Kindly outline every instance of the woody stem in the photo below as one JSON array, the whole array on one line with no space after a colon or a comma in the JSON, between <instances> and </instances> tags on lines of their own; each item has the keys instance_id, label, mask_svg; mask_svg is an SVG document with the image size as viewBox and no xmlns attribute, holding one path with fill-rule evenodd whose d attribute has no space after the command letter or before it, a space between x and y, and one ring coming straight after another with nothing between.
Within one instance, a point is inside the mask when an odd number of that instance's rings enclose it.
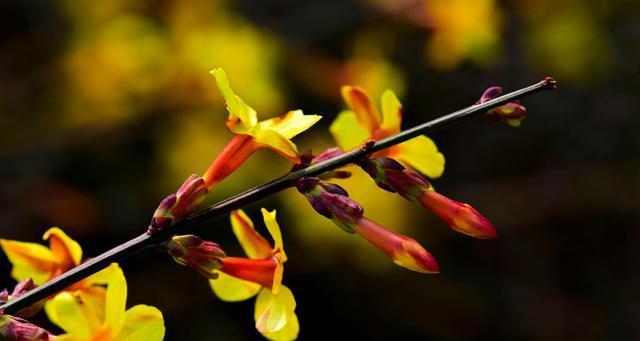
<instances>
[{"instance_id":1,"label":"woody stem","mask_svg":"<svg viewBox=\"0 0 640 341\"><path fill-rule=\"evenodd\" d=\"M480 104L476 104L435 119L373 143L368 143L363 147L288 174L269 182L226 199L195 213L167 228L151 234L145 233L113 248L68 271L19 297L9 301L0 307L0 312L7 314L13 314L42 300L105 268L113 262L117 262L127 257L164 241L174 234L193 228L198 228L213 219L292 186L293 181L303 177L316 176L357 161L370 154L393 146L423 134L427 134L512 101L534 94L543 90L556 89L556 83L552 78L549 77L535 84L498 97Z\"/></svg>"}]
</instances>

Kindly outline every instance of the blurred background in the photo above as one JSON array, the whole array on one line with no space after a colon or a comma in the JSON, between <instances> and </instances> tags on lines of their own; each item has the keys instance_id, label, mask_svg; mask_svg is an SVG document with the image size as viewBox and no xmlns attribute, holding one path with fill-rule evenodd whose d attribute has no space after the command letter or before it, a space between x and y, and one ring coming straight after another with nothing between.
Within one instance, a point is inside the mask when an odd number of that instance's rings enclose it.
<instances>
[{"instance_id":1,"label":"blurred background","mask_svg":"<svg viewBox=\"0 0 640 341\"><path fill-rule=\"evenodd\" d=\"M320 151L334 143L326 128L344 106L339 91L341 84L360 84L377 100L384 89L392 88L404 102L404 129L476 102L484 89L497 84L510 91L553 75L561 88L523 100L530 115L518 129L476 118L431 135L447 158L445 174L433 183L440 193L473 205L493 222L500 236L495 240L476 240L457 233L429 213L375 187L360 173L342 183L364 206L368 216L418 240L438 259L443 272L436 276L419 275L393 265L384 254L356 236L347 235L318 214L292 189L245 208L262 232L259 207L277 208L289 257L284 280L297 297L302 339L439 340L640 340L640 192L637 108L640 103L640 7L637 1L463 0L401 0L149 1L20 0L0 2L0 236L36 242L47 228L57 225L82 244L88 258L143 232L159 200L176 189L190 173L202 173L231 136L224 128L225 110L209 69L224 67L236 92L265 119L295 108L325 116L318 126L295 140L300 150ZM164 311L168 340L259 340L253 321L253 301L226 304L214 297L206 280L193 270L176 265L165 255L149 250L122 262L129 284L128 305L146 303ZM284 174L291 165L266 149L258 153L212 193L209 204ZM197 231L204 237L221 243L230 255L241 255L226 216ZM12 287L8 263L4 255L0 256L0 287Z\"/></svg>"}]
</instances>

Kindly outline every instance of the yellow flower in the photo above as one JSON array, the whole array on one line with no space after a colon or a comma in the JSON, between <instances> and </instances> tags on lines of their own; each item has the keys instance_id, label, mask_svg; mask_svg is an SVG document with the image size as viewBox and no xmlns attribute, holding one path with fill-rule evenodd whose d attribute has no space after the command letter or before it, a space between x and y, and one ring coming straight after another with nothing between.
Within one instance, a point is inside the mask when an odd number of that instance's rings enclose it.
<instances>
[{"instance_id":1,"label":"yellow flower","mask_svg":"<svg viewBox=\"0 0 640 341\"><path fill-rule=\"evenodd\" d=\"M322 117L317 115L304 115L301 110L290 111L283 115L263 121L257 121L257 112L232 91L225 73L222 69L218 68L211 71L215 78L219 89L225 100L229 114L226 124L227 128L235 135L212 164L203 177L209 189L230 174L236 169L256 150L263 147L269 148L296 163L299 159L297 147L290 139L308 129Z\"/></svg>"},{"instance_id":2,"label":"yellow flower","mask_svg":"<svg viewBox=\"0 0 640 341\"><path fill-rule=\"evenodd\" d=\"M267 240L255 231L252 220L241 210L231 212L231 222L233 230L248 258L236 257L226 257L221 259L223 264L219 271L218 279L209 281L215 294L222 300L232 302L247 300L257 294L254 316L257 330L268 339L279 341L292 340L297 337L299 330L298 318L295 312L296 302L291 290L282 284L283 264L287 259L283 246L281 231L276 220L276 210L270 212L263 208L261 212L266 226L275 244L272 249Z\"/></svg>"},{"instance_id":3,"label":"yellow flower","mask_svg":"<svg viewBox=\"0 0 640 341\"><path fill-rule=\"evenodd\" d=\"M463 60L467 59L481 66L486 66L495 61L501 50L501 38L502 14L495 0L429 0L424 2L426 10L433 22L433 32L426 46L426 52L430 62L436 67L443 69L451 69L459 65Z\"/></svg>"},{"instance_id":4,"label":"yellow flower","mask_svg":"<svg viewBox=\"0 0 640 341\"><path fill-rule=\"evenodd\" d=\"M102 341L117 340L146 341L163 340L165 329L162 313L155 307L143 305L138 305L126 310L127 284L123 273L117 263L113 263L108 267L110 275L107 282L105 300L103 305L95 305L94 302L82 300L68 292L64 292L56 296L53 300L55 308L53 312L59 325L66 333L57 337L57 341Z\"/></svg>"},{"instance_id":5,"label":"yellow flower","mask_svg":"<svg viewBox=\"0 0 640 341\"><path fill-rule=\"evenodd\" d=\"M342 111L330 126L330 131L338 144L344 151L357 148L369 139L379 140L400 132L402 119L402 105L391 90L386 90L381 97L382 111L378 110L377 106L372 102L365 90L357 86L343 86L342 95L350 110ZM375 154L373 156L384 156L391 157L416 170L432 178L438 177L443 173L445 161L443 154L439 152L434 142L426 136L420 136Z\"/></svg>"},{"instance_id":6,"label":"yellow flower","mask_svg":"<svg viewBox=\"0 0 640 341\"><path fill-rule=\"evenodd\" d=\"M11 274L15 280L20 281L31 278L35 284L40 285L79 265L82 259L82 249L78 243L69 237L60 228L54 227L45 232L43 239L49 241L49 249L41 244L0 239L0 245L13 266ZM105 288L99 285L105 285L110 274L108 268L76 283L63 292L96 305L103 305L105 298ZM45 304L45 310L51 321L57 324L52 300L48 300Z\"/></svg>"}]
</instances>

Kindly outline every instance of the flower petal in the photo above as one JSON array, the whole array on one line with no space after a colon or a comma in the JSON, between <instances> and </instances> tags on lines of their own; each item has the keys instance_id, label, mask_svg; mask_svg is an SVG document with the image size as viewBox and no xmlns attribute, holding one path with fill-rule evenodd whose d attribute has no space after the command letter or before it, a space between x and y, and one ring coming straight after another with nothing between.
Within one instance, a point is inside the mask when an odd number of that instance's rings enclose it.
<instances>
[{"instance_id":1,"label":"flower petal","mask_svg":"<svg viewBox=\"0 0 640 341\"><path fill-rule=\"evenodd\" d=\"M163 340L165 332L164 322L162 313L156 308L152 306L142 305L137 305L126 311L125 316L124 325L121 331L114 340L119 341L159 341Z\"/></svg>"},{"instance_id":2,"label":"flower petal","mask_svg":"<svg viewBox=\"0 0 640 341\"><path fill-rule=\"evenodd\" d=\"M106 289L100 286L92 286L94 287L83 288L72 293L77 302L81 302L83 309L89 309L90 313L86 315L92 319L92 324L94 329L100 328L104 319L104 312ZM46 301L44 307L47 316L52 323L61 326L57 314L57 301L55 298Z\"/></svg>"},{"instance_id":3,"label":"flower petal","mask_svg":"<svg viewBox=\"0 0 640 341\"><path fill-rule=\"evenodd\" d=\"M381 98L382 114L382 123L381 127L386 133L391 134L395 134L399 133L401 129L402 113L402 106L400 102L397 98L393 91L387 89L383 94Z\"/></svg>"},{"instance_id":4,"label":"flower petal","mask_svg":"<svg viewBox=\"0 0 640 341\"><path fill-rule=\"evenodd\" d=\"M257 125L257 129L269 129L277 132L285 138L290 139L307 130L321 119L323 116L315 115L304 115L302 110L292 110L283 115L259 122Z\"/></svg>"},{"instance_id":5,"label":"flower petal","mask_svg":"<svg viewBox=\"0 0 640 341\"><path fill-rule=\"evenodd\" d=\"M50 248L58 263L62 269L69 269L78 265L81 261L83 252L81 247L76 241L72 239L63 231L59 228L53 227L48 229L43 236L43 240L48 240L50 244Z\"/></svg>"},{"instance_id":6,"label":"flower petal","mask_svg":"<svg viewBox=\"0 0 640 341\"><path fill-rule=\"evenodd\" d=\"M353 111L345 110L347 111L342 111L332 123L329 128L330 132L334 138L338 146L344 151L352 150L360 146L373 136L365 127L363 127L357 119Z\"/></svg>"},{"instance_id":7,"label":"flower petal","mask_svg":"<svg viewBox=\"0 0 640 341\"><path fill-rule=\"evenodd\" d=\"M127 284L123 272L116 262L110 265L112 273L107 286L105 302L105 308L103 328L111 331L115 335L120 331L123 325L125 318L127 291Z\"/></svg>"},{"instance_id":8,"label":"flower petal","mask_svg":"<svg viewBox=\"0 0 640 341\"><path fill-rule=\"evenodd\" d=\"M264 334L268 334L277 332L283 329L293 318L294 312L296 305L295 299L290 289L283 285L280 290L276 295L267 289L262 290L257 297L255 305L254 318L256 322L256 327L258 331Z\"/></svg>"},{"instance_id":9,"label":"flower petal","mask_svg":"<svg viewBox=\"0 0 640 341\"><path fill-rule=\"evenodd\" d=\"M11 274L14 279L21 281L27 278L31 278L35 284L40 285L53 277L57 267L54 254L46 247L40 244L0 239L0 245L13 266Z\"/></svg>"},{"instance_id":10,"label":"flower petal","mask_svg":"<svg viewBox=\"0 0 640 341\"><path fill-rule=\"evenodd\" d=\"M108 284L109 280L110 279L113 272L116 268L111 266L108 267L90 276L86 279L88 284L89 285L93 285L97 284L100 285L104 285Z\"/></svg>"},{"instance_id":11,"label":"flower petal","mask_svg":"<svg viewBox=\"0 0 640 341\"><path fill-rule=\"evenodd\" d=\"M211 287L215 294L223 301L232 302L244 301L256 295L262 287L261 285L251 282L239 279L229 275L219 272L219 275L217 279L209 281Z\"/></svg>"},{"instance_id":12,"label":"flower petal","mask_svg":"<svg viewBox=\"0 0 640 341\"><path fill-rule=\"evenodd\" d=\"M439 152L435 143L429 138L423 135L422 135L398 145L398 154L394 156L411 167L431 178L436 178L442 175L444 171L445 159L443 154Z\"/></svg>"},{"instance_id":13,"label":"flower petal","mask_svg":"<svg viewBox=\"0 0 640 341\"><path fill-rule=\"evenodd\" d=\"M280 228L278 223L276 219L276 210L268 211L264 208L262 208L261 211L263 218L265 224L270 234L273 239L275 244L274 249L278 249L279 251L278 257L282 262L286 262L287 258L286 254L284 250L282 236Z\"/></svg>"},{"instance_id":14,"label":"flower petal","mask_svg":"<svg viewBox=\"0 0 640 341\"><path fill-rule=\"evenodd\" d=\"M259 259L266 258L271 256L271 247L266 239L259 234L255 229L253 223L243 210L239 209L231 212L230 217L232 229L243 249L249 258Z\"/></svg>"},{"instance_id":15,"label":"flower petal","mask_svg":"<svg viewBox=\"0 0 640 341\"><path fill-rule=\"evenodd\" d=\"M256 142L260 143L265 146L275 151L285 157L295 162L299 161L298 151L296 145L291 141L276 131L268 129L259 129L254 132L253 136Z\"/></svg>"},{"instance_id":16,"label":"flower petal","mask_svg":"<svg viewBox=\"0 0 640 341\"><path fill-rule=\"evenodd\" d=\"M376 129L380 128L381 118L377 108L364 89L358 86L343 86L341 92L344 100L350 109L354 112L357 119L361 124L364 127L370 132L374 132Z\"/></svg>"},{"instance_id":17,"label":"flower petal","mask_svg":"<svg viewBox=\"0 0 640 341\"><path fill-rule=\"evenodd\" d=\"M216 68L210 72L216 79L216 81L218 88L226 102L227 108L229 112L229 120L227 125L232 132L241 134L249 132L257 123L257 115L255 110L246 104L244 102L239 96L235 95L230 86L228 79L224 70L220 68Z\"/></svg>"},{"instance_id":18,"label":"flower petal","mask_svg":"<svg viewBox=\"0 0 640 341\"><path fill-rule=\"evenodd\" d=\"M272 333L263 333L262 335L266 338L273 341L286 341L295 340L299 333L300 328L298 319L296 314L294 312L288 320L287 324L280 330L276 332Z\"/></svg>"},{"instance_id":19,"label":"flower petal","mask_svg":"<svg viewBox=\"0 0 640 341\"><path fill-rule=\"evenodd\" d=\"M52 308L55 312L56 322L64 331L79 339L90 339L93 335L96 329L94 318L90 315L91 311L82 306L70 292L62 292L54 297L52 300Z\"/></svg>"}]
</instances>

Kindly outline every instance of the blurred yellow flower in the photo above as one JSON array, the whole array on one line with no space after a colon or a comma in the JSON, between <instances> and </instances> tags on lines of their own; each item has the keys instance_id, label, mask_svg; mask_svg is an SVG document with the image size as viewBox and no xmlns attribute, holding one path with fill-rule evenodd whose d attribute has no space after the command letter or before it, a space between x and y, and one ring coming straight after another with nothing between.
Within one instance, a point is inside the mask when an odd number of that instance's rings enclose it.
<instances>
[{"instance_id":1,"label":"blurred yellow flower","mask_svg":"<svg viewBox=\"0 0 640 341\"><path fill-rule=\"evenodd\" d=\"M344 151L357 148L369 139L379 140L398 133L401 129L402 113L402 105L391 90L385 91L381 98L382 111L373 103L365 90L357 86L343 86L342 95L350 110L342 111L330 126L330 131L338 144ZM432 178L440 177L443 172L445 161L443 154L439 152L434 142L426 136L420 136L375 154L375 156L385 156L393 158Z\"/></svg>"},{"instance_id":2,"label":"blurred yellow flower","mask_svg":"<svg viewBox=\"0 0 640 341\"><path fill-rule=\"evenodd\" d=\"M117 263L112 263L108 269L110 274L108 278L104 304L95 306L94 302L81 300L66 291L53 298L54 308L53 312L59 325L66 333L55 337L60 341L126 341L146 341L163 340L165 331L164 322L162 314L157 308L145 305L138 305L126 310L127 284L123 272Z\"/></svg>"},{"instance_id":3,"label":"blurred yellow flower","mask_svg":"<svg viewBox=\"0 0 640 341\"><path fill-rule=\"evenodd\" d=\"M442 69L450 69L456 67L463 59L469 59L476 64L484 66L494 61L501 48L500 31L502 20L502 15L497 6L495 0L425 0L425 8L433 23L433 34L427 42L426 51L429 61L435 66Z\"/></svg>"},{"instance_id":4,"label":"blurred yellow flower","mask_svg":"<svg viewBox=\"0 0 640 341\"><path fill-rule=\"evenodd\" d=\"M299 330L298 318L295 312L296 302L291 290L282 284L283 270L283 263L287 261L283 246L281 231L276 219L276 211L268 211L263 208L262 213L264 222L274 242L273 249L266 239L256 232L252 220L241 210L232 211L230 218L233 230L243 249L249 258L232 257L221 258L222 266L219 271L219 277L209 282L215 294L222 300L232 302L247 300L257 294L254 315L257 330L268 339L279 341L293 340L297 337Z\"/></svg>"},{"instance_id":5,"label":"blurred yellow flower","mask_svg":"<svg viewBox=\"0 0 640 341\"><path fill-rule=\"evenodd\" d=\"M613 54L609 29L605 23L607 19L606 15L607 11L601 9L602 4L578 1L553 2L545 3L520 4L522 13L527 23L527 30L525 38L527 51L526 56L531 64L541 71L568 82L585 85L600 79L607 74L610 69Z\"/></svg>"},{"instance_id":6,"label":"blurred yellow flower","mask_svg":"<svg viewBox=\"0 0 640 341\"><path fill-rule=\"evenodd\" d=\"M154 98L153 94L165 86L169 75L166 65L169 57L167 44L158 26L144 17L124 14L111 18L95 28L94 34L86 36L79 35L72 43L68 55L62 60L68 85L65 89L66 107L64 124L74 126L99 123L111 125L129 121L138 117Z\"/></svg>"}]
</instances>

